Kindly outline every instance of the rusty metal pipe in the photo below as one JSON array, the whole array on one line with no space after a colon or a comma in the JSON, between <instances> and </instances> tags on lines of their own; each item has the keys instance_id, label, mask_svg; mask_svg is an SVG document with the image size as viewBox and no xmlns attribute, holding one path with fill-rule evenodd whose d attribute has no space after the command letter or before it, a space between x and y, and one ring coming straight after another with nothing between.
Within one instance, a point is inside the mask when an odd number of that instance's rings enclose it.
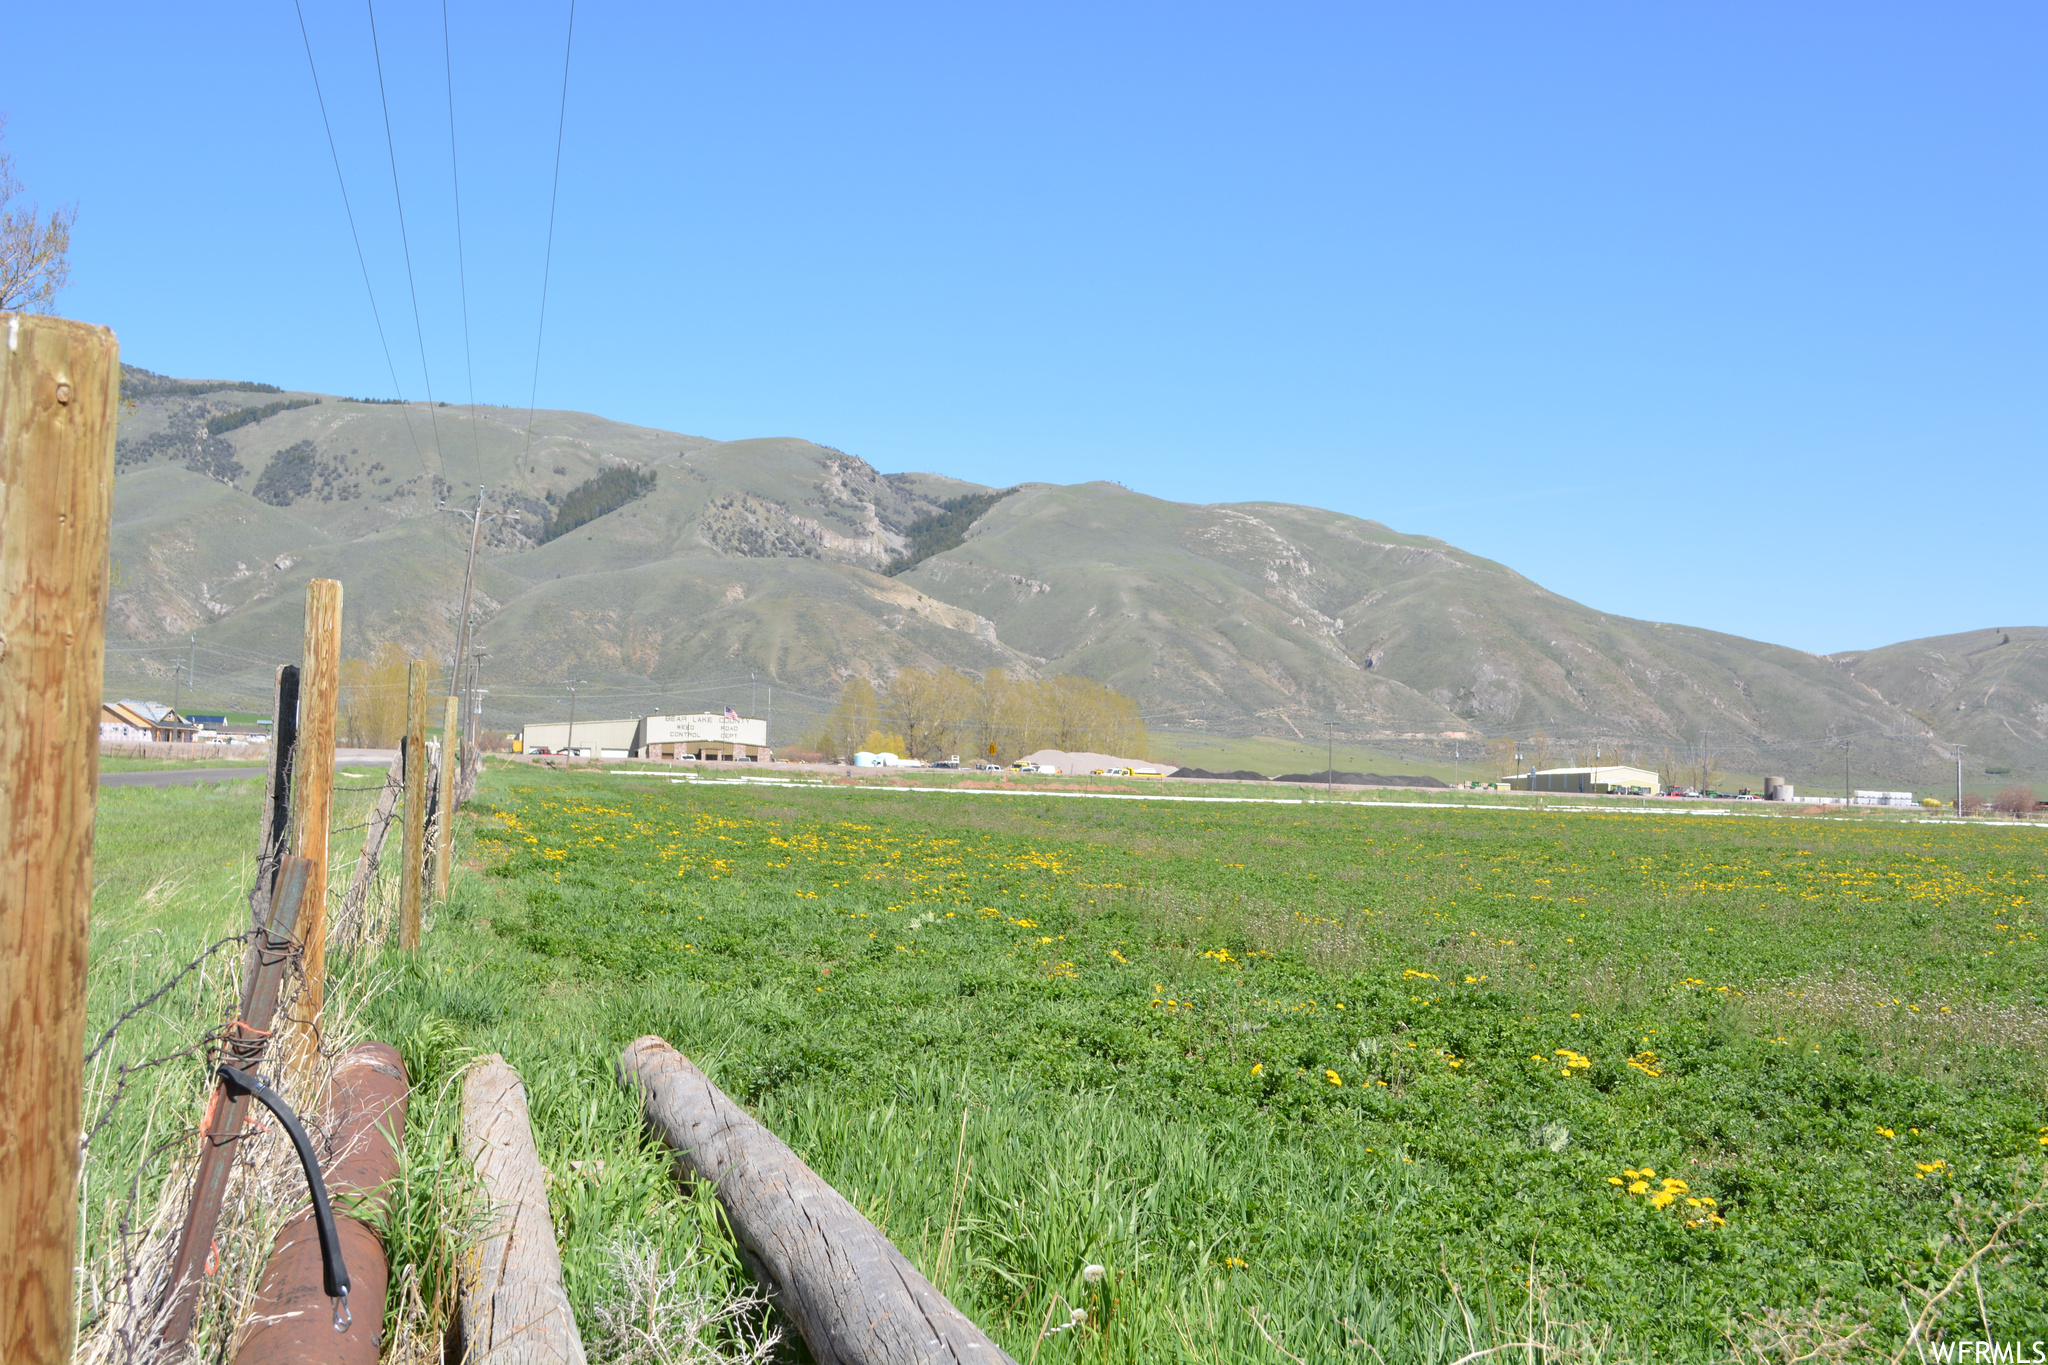
<instances>
[{"instance_id":1,"label":"rusty metal pipe","mask_svg":"<svg viewBox=\"0 0 2048 1365\"><path fill-rule=\"evenodd\" d=\"M330 1086L331 1128L323 1170L326 1187L339 1204L334 1221L353 1285L355 1310L346 1330L336 1330L316 1225L310 1211L295 1216L280 1229L234 1357L238 1365L374 1365L379 1356L389 1269L382 1243L365 1223L345 1212L357 1196L376 1202L395 1178L403 1135L408 1084L402 1059L389 1044L371 1042L354 1047L337 1061Z\"/></svg>"}]
</instances>

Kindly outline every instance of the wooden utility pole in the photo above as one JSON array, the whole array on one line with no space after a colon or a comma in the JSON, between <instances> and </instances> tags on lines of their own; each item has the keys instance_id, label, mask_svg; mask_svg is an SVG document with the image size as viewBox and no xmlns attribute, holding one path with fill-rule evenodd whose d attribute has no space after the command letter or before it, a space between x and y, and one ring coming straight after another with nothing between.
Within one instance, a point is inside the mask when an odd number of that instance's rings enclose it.
<instances>
[{"instance_id":1,"label":"wooden utility pole","mask_svg":"<svg viewBox=\"0 0 2048 1365\"><path fill-rule=\"evenodd\" d=\"M399 938L401 949L412 950L419 947L421 935L421 913L426 803L427 760L425 742L427 695L432 679L432 665L424 660L413 660L408 671L408 721L402 760L405 764Z\"/></svg>"},{"instance_id":2,"label":"wooden utility pole","mask_svg":"<svg viewBox=\"0 0 2048 1365\"><path fill-rule=\"evenodd\" d=\"M297 817L297 854L309 863L308 892L298 920L303 977L292 1029L294 1053L304 1061L317 1053L324 996L324 970L327 933L326 892L335 753L343 589L338 580L314 579L308 583L300 671L298 750L294 765L298 782Z\"/></svg>"},{"instance_id":3,"label":"wooden utility pole","mask_svg":"<svg viewBox=\"0 0 2048 1365\"><path fill-rule=\"evenodd\" d=\"M0 1155L0 1361L55 1365L70 1358L75 1327L73 1282L78 1214L76 1187L81 1121L87 947L108 574L108 535L118 401L118 344L109 329L55 318L3 313L0 349L0 1109L6 1132Z\"/></svg>"},{"instance_id":4,"label":"wooden utility pole","mask_svg":"<svg viewBox=\"0 0 2048 1365\"><path fill-rule=\"evenodd\" d=\"M445 901L449 893L457 745L459 697L451 695L446 698L442 738L434 854L434 899L438 902Z\"/></svg>"}]
</instances>

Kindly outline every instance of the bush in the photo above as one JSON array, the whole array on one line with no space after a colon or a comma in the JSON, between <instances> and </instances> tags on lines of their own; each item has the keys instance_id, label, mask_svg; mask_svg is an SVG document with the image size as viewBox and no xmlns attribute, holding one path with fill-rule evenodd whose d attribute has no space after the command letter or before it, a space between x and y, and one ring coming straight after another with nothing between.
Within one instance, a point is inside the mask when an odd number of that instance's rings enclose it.
<instances>
[{"instance_id":1,"label":"bush","mask_svg":"<svg viewBox=\"0 0 2048 1365\"><path fill-rule=\"evenodd\" d=\"M2009 787L2001 791L1992 802L1992 807L1996 812L2016 818L2029 818L2035 809L2036 801L2035 794L2031 786L2022 784Z\"/></svg>"}]
</instances>

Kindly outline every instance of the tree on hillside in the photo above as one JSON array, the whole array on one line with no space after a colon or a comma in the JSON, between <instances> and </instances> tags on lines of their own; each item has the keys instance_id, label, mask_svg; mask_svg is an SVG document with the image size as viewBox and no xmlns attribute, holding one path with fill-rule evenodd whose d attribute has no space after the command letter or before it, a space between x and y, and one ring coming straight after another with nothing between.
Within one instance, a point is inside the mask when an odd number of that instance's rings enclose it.
<instances>
[{"instance_id":1,"label":"tree on hillside","mask_svg":"<svg viewBox=\"0 0 2048 1365\"><path fill-rule=\"evenodd\" d=\"M77 212L75 207L51 210L46 220L35 202L16 208L15 201L24 188L13 173L11 154L0 149L0 311L51 312L54 296L69 280L68 252L70 233ZM4 139L5 119L0 116L0 139Z\"/></svg>"}]
</instances>

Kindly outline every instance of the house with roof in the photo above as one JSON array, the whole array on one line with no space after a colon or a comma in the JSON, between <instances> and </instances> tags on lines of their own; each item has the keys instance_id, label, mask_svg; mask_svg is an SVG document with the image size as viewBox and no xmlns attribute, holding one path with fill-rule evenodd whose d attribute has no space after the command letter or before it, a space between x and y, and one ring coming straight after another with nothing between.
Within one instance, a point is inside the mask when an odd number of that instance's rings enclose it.
<instances>
[{"instance_id":1,"label":"house with roof","mask_svg":"<svg viewBox=\"0 0 2048 1365\"><path fill-rule=\"evenodd\" d=\"M103 702L100 720L100 737L103 742L193 742L198 728L171 708L158 703L135 700L123 700L115 702Z\"/></svg>"}]
</instances>

